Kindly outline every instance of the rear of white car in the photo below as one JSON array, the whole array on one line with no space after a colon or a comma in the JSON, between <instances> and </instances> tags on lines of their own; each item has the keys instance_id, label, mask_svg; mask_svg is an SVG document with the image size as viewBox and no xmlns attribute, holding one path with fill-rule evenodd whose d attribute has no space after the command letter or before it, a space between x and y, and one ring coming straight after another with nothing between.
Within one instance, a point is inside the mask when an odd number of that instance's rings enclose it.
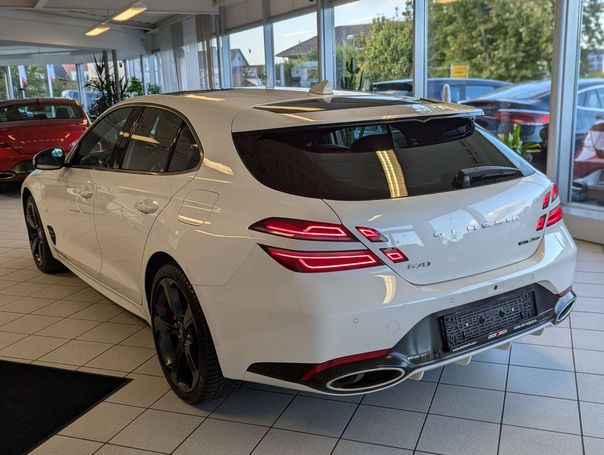
<instances>
[{"instance_id":1,"label":"rear of white car","mask_svg":"<svg viewBox=\"0 0 604 455\"><path fill-rule=\"evenodd\" d=\"M269 197L241 210L250 223L247 232L255 244L229 281L219 286L198 286L225 376L343 395L378 390L447 363L468 361L473 354L562 321L576 299L570 289L577 250L561 219L560 199L550 181L473 123L474 112L460 108L451 112L436 104L416 104L417 115L374 115L375 107L387 112L397 101L363 96L271 103L251 108L263 112L265 122L252 121L254 113L247 110L234 117L233 139L241 160ZM301 125L280 127L270 116L296 118ZM220 203L229 205L227 193Z\"/></svg>"}]
</instances>

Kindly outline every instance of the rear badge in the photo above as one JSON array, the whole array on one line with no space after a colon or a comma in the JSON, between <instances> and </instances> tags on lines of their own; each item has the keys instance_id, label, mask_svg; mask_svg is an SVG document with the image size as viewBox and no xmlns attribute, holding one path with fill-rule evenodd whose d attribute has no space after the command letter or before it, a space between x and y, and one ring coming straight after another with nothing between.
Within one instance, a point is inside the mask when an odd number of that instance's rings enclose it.
<instances>
[{"instance_id":1,"label":"rear badge","mask_svg":"<svg viewBox=\"0 0 604 455\"><path fill-rule=\"evenodd\" d=\"M415 263L407 265L408 270L413 270L426 269L430 267L431 266L431 262L429 261L425 261L420 263Z\"/></svg>"},{"instance_id":2,"label":"rear badge","mask_svg":"<svg viewBox=\"0 0 604 455\"><path fill-rule=\"evenodd\" d=\"M528 239L518 242L518 245L521 246L535 241L540 240L540 237L536 236L538 237L532 237Z\"/></svg>"}]
</instances>

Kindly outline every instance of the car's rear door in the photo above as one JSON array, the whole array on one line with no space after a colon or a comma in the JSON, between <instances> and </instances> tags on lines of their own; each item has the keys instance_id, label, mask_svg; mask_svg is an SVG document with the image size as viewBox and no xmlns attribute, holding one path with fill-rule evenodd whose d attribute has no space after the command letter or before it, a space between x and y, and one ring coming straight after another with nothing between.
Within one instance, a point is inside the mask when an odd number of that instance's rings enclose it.
<instances>
[{"instance_id":1,"label":"car's rear door","mask_svg":"<svg viewBox=\"0 0 604 455\"><path fill-rule=\"evenodd\" d=\"M155 107L144 107L138 117L123 145L113 171L99 170L93 172L95 187L95 222L102 259L101 280L112 289L134 302L142 302L140 282L143 252L151 227L174 194L193 178L200 160L200 149L187 123L176 113L166 109Z\"/></svg>"},{"instance_id":2,"label":"car's rear door","mask_svg":"<svg viewBox=\"0 0 604 455\"><path fill-rule=\"evenodd\" d=\"M87 274L96 279L100 278L101 261L100 252L95 229L93 208L95 195L92 173L94 169L111 166L111 157L127 125L132 112L132 108L123 108L114 111L98 121L85 135L72 152L65 167L57 172L40 174L40 179L44 181L44 200L42 218L55 235L57 251L70 262Z\"/></svg>"}]
</instances>

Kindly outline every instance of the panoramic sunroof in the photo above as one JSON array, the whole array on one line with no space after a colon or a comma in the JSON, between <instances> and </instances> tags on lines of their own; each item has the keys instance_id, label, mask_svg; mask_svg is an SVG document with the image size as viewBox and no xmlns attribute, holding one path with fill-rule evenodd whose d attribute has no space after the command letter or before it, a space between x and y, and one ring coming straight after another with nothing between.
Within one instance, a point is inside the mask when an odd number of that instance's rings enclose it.
<instances>
[{"instance_id":1,"label":"panoramic sunroof","mask_svg":"<svg viewBox=\"0 0 604 455\"><path fill-rule=\"evenodd\" d=\"M326 98L315 98L301 99L255 106L255 108L266 111L276 113L290 114L337 110L390 106L397 106L415 104L415 101L407 101L401 98L385 96L365 95L357 96L337 96Z\"/></svg>"}]
</instances>

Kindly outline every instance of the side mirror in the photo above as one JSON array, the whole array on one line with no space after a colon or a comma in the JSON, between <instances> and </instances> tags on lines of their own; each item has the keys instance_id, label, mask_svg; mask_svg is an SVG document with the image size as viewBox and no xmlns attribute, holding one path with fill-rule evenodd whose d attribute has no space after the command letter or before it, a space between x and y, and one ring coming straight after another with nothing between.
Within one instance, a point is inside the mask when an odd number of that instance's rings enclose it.
<instances>
[{"instance_id":1,"label":"side mirror","mask_svg":"<svg viewBox=\"0 0 604 455\"><path fill-rule=\"evenodd\" d=\"M61 168L64 166L65 158L65 151L61 148L56 147L54 148L48 149L40 152L33 157L33 165L35 169L44 170L56 170Z\"/></svg>"}]
</instances>

